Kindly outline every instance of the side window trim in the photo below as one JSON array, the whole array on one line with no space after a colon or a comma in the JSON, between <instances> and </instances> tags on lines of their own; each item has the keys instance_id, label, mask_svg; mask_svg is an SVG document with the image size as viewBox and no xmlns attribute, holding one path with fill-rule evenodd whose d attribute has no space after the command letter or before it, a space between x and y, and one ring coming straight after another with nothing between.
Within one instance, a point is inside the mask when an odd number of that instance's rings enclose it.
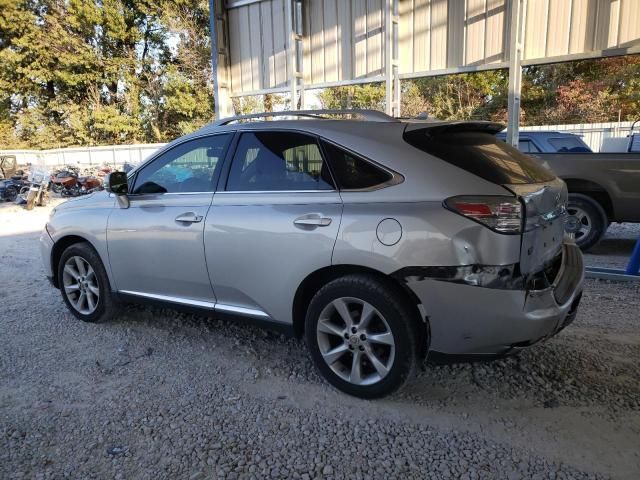
<instances>
[{"instance_id":1,"label":"side window trim","mask_svg":"<svg viewBox=\"0 0 640 480\"><path fill-rule=\"evenodd\" d=\"M216 133L208 133L189 138L177 143L170 148L156 153L141 165L133 171L131 188L129 188L130 192L134 192L139 175L140 171L141 172L166 154L187 143L192 141L224 135L228 135L232 138L228 142L223 159L224 161L228 154L235 136L235 131L225 131ZM215 193L219 180L222 174L222 168L217 173L217 178L212 178L211 185L211 190L199 192L176 192L156 193L152 194L146 193L130 193L127 195L136 197L154 195L183 195L206 194Z\"/></svg>"},{"instance_id":2,"label":"side window trim","mask_svg":"<svg viewBox=\"0 0 640 480\"><path fill-rule=\"evenodd\" d=\"M342 192L365 192L378 190L403 183L405 179L403 175L360 154L342 145L324 137L319 137L322 155L327 159L328 166L337 189ZM345 151L350 155L358 159L371 165L376 168L389 174L391 178L385 182L370 187L355 189L341 188L334 173L334 168L331 162L330 156L326 152L325 143Z\"/></svg>"},{"instance_id":3,"label":"side window trim","mask_svg":"<svg viewBox=\"0 0 640 480\"><path fill-rule=\"evenodd\" d=\"M225 163L221 171L218 186L217 194L276 194L309 193L317 194L336 193L339 189L336 179L326 154L322 146L323 139L317 135L303 130L295 129L255 129L240 129L236 131L234 137L230 143L228 148L228 152L225 158ZM329 190L228 190L228 183L232 164L242 135L246 133L293 133L303 134L315 139L323 161L327 166L334 188Z\"/></svg>"}]
</instances>

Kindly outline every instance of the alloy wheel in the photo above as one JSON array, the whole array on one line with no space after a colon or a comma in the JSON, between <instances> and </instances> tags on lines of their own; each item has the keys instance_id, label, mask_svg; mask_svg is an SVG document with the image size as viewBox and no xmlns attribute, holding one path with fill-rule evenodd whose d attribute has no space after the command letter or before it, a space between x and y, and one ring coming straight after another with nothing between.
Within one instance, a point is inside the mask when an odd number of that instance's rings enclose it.
<instances>
[{"instance_id":1,"label":"alloy wheel","mask_svg":"<svg viewBox=\"0 0 640 480\"><path fill-rule=\"evenodd\" d=\"M63 271L63 287L70 304L80 313L84 315L91 315L96 309L99 301L100 295L99 285L97 277L91 265L83 258L79 256L71 256L65 263Z\"/></svg>"},{"instance_id":2,"label":"alloy wheel","mask_svg":"<svg viewBox=\"0 0 640 480\"><path fill-rule=\"evenodd\" d=\"M369 385L377 383L385 377L392 368L395 356L395 340L390 327L383 315L371 304L361 299L349 297L341 297L334 300L323 309L318 320L316 336L322 358L335 374L344 380L355 385Z\"/></svg>"},{"instance_id":3,"label":"alloy wheel","mask_svg":"<svg viewBox=\"0 0 640 480\"><path fill-rule=\"evenodd\" d=\"M567 209L568 216L565 222L565 228L566 232L574 235L576 242L578 242L582 239L587 237L590 234L593 227L591 218L586 211L581 208L574 205L569 205Z\"/></svg>"}]
</instances>

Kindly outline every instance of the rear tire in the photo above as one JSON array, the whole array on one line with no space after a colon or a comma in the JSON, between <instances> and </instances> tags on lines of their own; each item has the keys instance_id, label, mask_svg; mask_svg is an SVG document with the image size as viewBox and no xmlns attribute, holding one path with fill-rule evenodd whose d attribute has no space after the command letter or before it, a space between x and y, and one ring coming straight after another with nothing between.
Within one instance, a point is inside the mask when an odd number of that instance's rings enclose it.
<instances>
[{"instance_id":1,"label":"rear tire","mask_svg":"<svg viewBox=\"0 0 640 480\"><path fill-rule=\"evenodd\" d=\"M569 214L565 227L566 233L574 233L576 243L584 252L597 244L605 234L609 224L607 216L601 205L595 200L587 195L575 193L570 193L567 208Z\"/></svg>"},{"instance_id":2,"label":"rear tire","mask_svg":"<svg viewBox=\"0 0 640 480\"><path fill-rule=\"evenodd\" d=\"M112 294L108 278L103 264L98 254L89 243L84 242L71 245L62 253L57 269L58 283L64 302L75 317L86 322L102 322L110 320L117 312L118 305Z\"/></svg>"},{"instance_id":3,"label":"rear tire","mask_svg":"<svg viewBox=\"0 0 640 480\"><path fill-rule=\"evenodd\" d=\"M348 394L363 398L377 398L390 394L402 387L415 373L421 351L420 342L424 336L404 297L392 283L371 275L355 274L339 278L329 283L319 290L310 302L305 321L305 337L314 364L323 377L336 388Z\"/></svg>"}]
</instances>

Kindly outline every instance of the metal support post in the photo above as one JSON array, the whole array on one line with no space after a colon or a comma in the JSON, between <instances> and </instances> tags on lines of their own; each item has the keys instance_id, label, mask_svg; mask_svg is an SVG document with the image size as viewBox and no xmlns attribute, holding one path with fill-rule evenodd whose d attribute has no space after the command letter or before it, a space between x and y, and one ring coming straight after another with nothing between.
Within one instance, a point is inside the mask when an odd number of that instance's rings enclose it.
<instances>
[{"instance_id":1,"label":"metal support post","mask_svg":"<svg viewBox=\"0 0 640 480\"><path fill-rule=\"evenodd\" d=\"M507 142L516 148L518 146L519 130L522 69L521 65L522 55L522 40L524 21L524 13L526 9L526 0L510 0L511 12L510 18L509 63L508 111L507 128Z\"/></svg>"},{"instance_id":2,"label":"metal support post","mask_svg":"<svg viewBox=\"0 0 640 480\"><path fill-rule=\"evenodd\" d=\"M385 0L385 93L386 95L385 110L388 115L398 117L400 116L400 90L398 64L398 49L399 21L398 0Z\"/></svg>"}]
</instances>

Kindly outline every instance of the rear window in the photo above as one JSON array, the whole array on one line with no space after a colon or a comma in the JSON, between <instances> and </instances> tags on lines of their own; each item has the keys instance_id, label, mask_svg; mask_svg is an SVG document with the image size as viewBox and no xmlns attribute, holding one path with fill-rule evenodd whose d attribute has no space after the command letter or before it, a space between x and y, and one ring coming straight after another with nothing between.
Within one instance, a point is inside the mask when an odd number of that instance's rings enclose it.
<instances>
[{"instance_id":1,"label":"rear window","mask_svg":"<svg viewBox=\"0 0 640 480\"><path fill-rule=\"evenodd\" d=\"M545 182L553 179L554 175L535 161L489 133L465 132L451 132L429 136L422 130L405 133L405 141L421 150L493 183L500 184L521 184Z\"/></svg>"},{"instance_id":2,"label":"rear window","mask_svg":"<svg viewBox=\"0 0 640 480\"><path fill-rule=\"evenodd\" d=\"M392 179L391 174L375 166L371 163L352 154L328 142L323 142L323 147L327 155L338 185L341 190L355 190L373 188L384 184Z\"/></svg>"}]
</instances>

